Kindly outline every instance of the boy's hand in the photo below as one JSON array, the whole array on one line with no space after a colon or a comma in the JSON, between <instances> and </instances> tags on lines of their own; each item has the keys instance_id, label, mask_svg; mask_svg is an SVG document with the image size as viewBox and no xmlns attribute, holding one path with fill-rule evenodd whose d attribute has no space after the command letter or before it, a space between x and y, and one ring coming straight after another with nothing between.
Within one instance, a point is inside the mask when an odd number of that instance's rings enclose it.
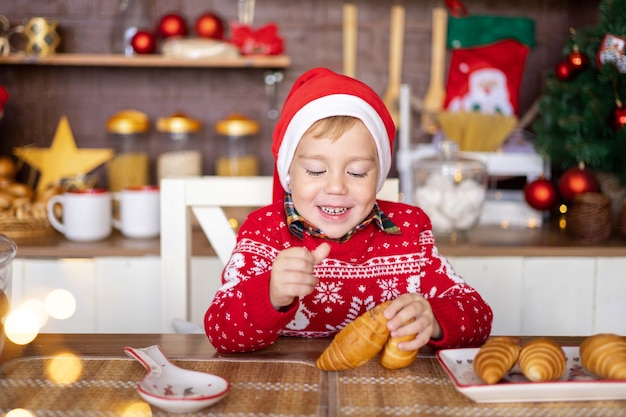
<instances>
[{"instance_id":1,"label":"boy's hand","mask_svg":"<svg viewBox=\"0 0 626 417\"><path fill-rule=\"evenodd\" d=\"M417 334L416 338L410 341L399 344L400 350L413 350L418 349L426 344L431 338L438 339L442 337L441 329L434 315L430 304L425 298L418 294L412 293L406 293L401 295L397 298L388 306L384 312L385 317L389 320L388 325L392 337L398 337L413 334Z\"/></svg>"},{"instance_id":2,"label":"boy's hand","mask_svg":"<svg viewBox=\"0 0 626 417\"><path fill-rule=\"evenodd\" d=\"M323 243L310 253L306 248L298 247L289 248L280 252L275 259L272 267L269 290L270 290L270 300L275 309L279 309L290 305L296 297L300 297L312 293L318 282L317 278L313 274L313 267L318 264L330 254L330 245L327 243Z\"/></svg>"}]
</instances>

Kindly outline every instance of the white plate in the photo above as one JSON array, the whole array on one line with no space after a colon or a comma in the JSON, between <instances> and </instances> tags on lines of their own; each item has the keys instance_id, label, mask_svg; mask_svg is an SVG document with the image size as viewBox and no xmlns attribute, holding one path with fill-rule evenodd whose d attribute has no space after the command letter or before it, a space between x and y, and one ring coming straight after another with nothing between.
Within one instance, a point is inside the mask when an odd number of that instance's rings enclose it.
<instances>
[{"instance_id":1,"label":"white plate","mask_svg":"<svg viewBox=\"0 0 626 417\"><path fill-rule=\"evenodd\" d=\"M577 347L563 347L567 360L566 371L560 380L540 383L527 380L516 365L505 377L501 382L491 385L484 383L473 371L472 362L479 349L475 348L442 350L437 352L437 358L451 378L457 390L476 402L524 402L609 400L626 399L626 380L602 380L585 370L580 363L579 351Z\"/></svg>"}]
</instances>

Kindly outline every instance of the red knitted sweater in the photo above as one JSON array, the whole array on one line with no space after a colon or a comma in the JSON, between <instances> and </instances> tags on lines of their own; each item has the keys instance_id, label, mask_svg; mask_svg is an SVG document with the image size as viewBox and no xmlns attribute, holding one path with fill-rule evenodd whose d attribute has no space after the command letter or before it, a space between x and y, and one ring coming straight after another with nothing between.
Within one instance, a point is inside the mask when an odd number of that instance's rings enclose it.
<instances>
[{"instance_id":1,"label":"red knitted sweater","mask_svg":"<svg viewBox=\"0 0 626 417\"><path fill-rule=\"evenodd\" d=\"M448 261L438 253L428 217L421 209L401 203L378 201L379 207L401 230L401 235L392 235L384 232L373 222L342 243L328 241L331 245L330 255L313 270L319 281L314 292L295 303L286 311L276 311L269 301L269 279L273 262L279 251L294 246L303 246L312 251L325 240L305 234L303 240L290 233L286 223L283 202L279 201L273 205L253 211L242 225L238 235L236 247L222 274L223 285L217 293L205 316L205 331L211 343L219 352L244 352L266 348L280 336L323 337L335 334L362 313L378 304L407 292L419 293L428 300L443 332L442 339L429 341L431 345L438 348L480 346L490 334L492 319L492 310L478 293L456 274Z\"/></svg>"}]
</instances>

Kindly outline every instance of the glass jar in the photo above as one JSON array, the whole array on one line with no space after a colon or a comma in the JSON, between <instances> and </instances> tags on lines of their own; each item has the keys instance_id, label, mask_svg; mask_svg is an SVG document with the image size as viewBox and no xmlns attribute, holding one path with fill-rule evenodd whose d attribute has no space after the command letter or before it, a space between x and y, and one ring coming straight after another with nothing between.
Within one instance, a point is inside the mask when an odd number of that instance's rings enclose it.
<instances>
[{"instance_id":1,"label":"glass jar","mask_svg":"<svg viewBox=\"0 0 626 417\"><path fill-rule=\"evenodd\" d=\"M11 239L4 235L0 234L0 354L4 348L5 340L4 324L6 318L10 311L11 288L12 280L12 262L17 252L17 246Z\"/></svg>"},{"instance_id":2,"label":"glass jar","mask_svg":"<svg viewBox=\"0 0 626 417\"><path fill-rule=\"evenodd\" d=\"M259 123L249 119L242 115L234 114L225 119L218 122L215 127L218 138L218 154L216 164L216 174L223 176L255 176L259 174L259 160L256 148L257 137L260 129Z\"/></svg>"},{"instance_id":3,"label":"glass jar","mask_svg":"<svg viewBox=\"0 0 626 417\"><path fill-rule=\"evenodd\" d=\"M113 115L107 122L107 130L110 147L114 150L114 155L108 165L108 186L111 191L116 192L129 187L145 186L150 184L150 171L149 150L150 146L149 135L149 120L147 114L134 110L125 110Z\"/></svg>"},{"instance_id":4,"label":"glass jar","mask_svg":"<svg viewBox=\"0 0 626 417\"><path fill-rule=\"evenodd\" d=\"M111 48L112 52L130 56L134 55L134 50L131 44L132 37L140 30L152 30L154 25L153 0L119 0L111 32Z\"/></svg>"},{"instance_id":5,"label":"glass jar","mask_svg":"<svg viewBox=\"0 0 626 417\"><path fill-rule=\"evenodd\" d=\"M430 217L435 235L449 238L453 242L465 239L466 233L478 224L486 196L488 174L485 164L477 160L457 156L458 145L451 141L443 141L440 154L435 157L416 160L413 167L415 189L414 200L416 205L423 209Z\"/></svg>"},{"instance_id":6,"label":"glass jar","mask_svg":"<svg viewBox=\"0 0 626 417\"><path fill-rule=\"evenodd\" d=\"M168 117L158 118L156 127L160 137L159 144L159 155L157 159L157 176L159 183L162 178L177 176L198 176L202 175L202 143L200 134L202 126L200 121L190 118L183 114L178 113Z\"/></svg>"}]
</instances>

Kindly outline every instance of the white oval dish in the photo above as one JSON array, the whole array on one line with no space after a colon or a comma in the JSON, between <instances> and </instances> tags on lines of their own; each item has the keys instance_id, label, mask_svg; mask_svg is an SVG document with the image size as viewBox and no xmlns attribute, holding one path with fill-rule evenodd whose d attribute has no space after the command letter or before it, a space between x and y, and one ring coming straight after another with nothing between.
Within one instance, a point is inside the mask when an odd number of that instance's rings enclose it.
<instances>
[{"instance_id":1,"label":"white oval dish","mask_svg":"<svg viewBox=\"0 0 626 417\"><path fill-rule=\"evenodd\" d=\"M166 411L182 413L198 411L219 401L226 396L230 387L229 381L216 375L184 369L173 365L158 344L144 348L125 347L124 351L129 356L136 359L149 371L145 378L138 383L137 390L140 396L147 402Z\"/></svg>"}]
</instances>

